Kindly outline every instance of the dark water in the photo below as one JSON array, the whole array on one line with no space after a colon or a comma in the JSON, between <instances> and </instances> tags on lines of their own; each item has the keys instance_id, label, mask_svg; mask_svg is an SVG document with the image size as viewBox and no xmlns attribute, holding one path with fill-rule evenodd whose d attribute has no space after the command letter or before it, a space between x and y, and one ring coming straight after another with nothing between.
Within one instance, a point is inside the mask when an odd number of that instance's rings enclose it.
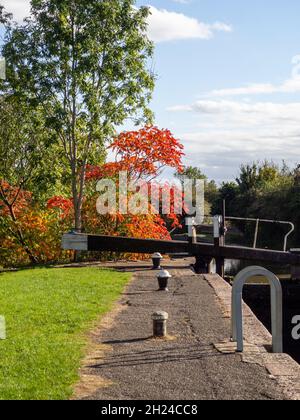
<instances>
[{"instance_id":1,"label":"dark water","mask_svg":"<svg viewBox=\"0 0 300 420\"><path fill-rule=\"evenodd\" d=\"M290 278L290 267L288 266L277 265L271 264L265 264L264 262L263 266L262 263L258 261L250 261L230 260L226 260L225 263L225 274L230 277L234 277L243 269L250 266L262 266L277 275L280 278L286 279Z\"/></svg>"},{"instance_id":2,"label":"dark water","mask_svg":"<svg viewBox=\"0 0 300 420\"><path fill-rule=\"evenodd\" d=\"M283 295L283 324L284 352L289 354L291 356L300 364L300 340L293 340L292 331L295 326L292 322L293 318L297 315L300 315L300 284L285 280L282 281ZM250 307L259 319L271 333L271 309L270 288L266 285L246 285L244 290L243 297L245 301Z\"/></svg>"}]
</instances>

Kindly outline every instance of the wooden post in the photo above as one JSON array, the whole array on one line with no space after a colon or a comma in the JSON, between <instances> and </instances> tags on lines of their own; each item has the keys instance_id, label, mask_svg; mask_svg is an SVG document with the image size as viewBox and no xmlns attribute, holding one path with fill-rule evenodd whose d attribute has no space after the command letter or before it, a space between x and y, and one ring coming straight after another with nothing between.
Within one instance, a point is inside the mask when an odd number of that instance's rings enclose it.
<instances>
[{"instance_id":1,"label":"wooden post","mask_svg":"<svg viewBox=\"0 0 300 420\"><path fill-rule=\"evenodd\" d=\"M205 257L200 255L196 255L196 263L194 266L195 272L198 274L210 274L211 272L211 263L213 258L211 257Z\"/></svg>"},{"instance_id":2,"label":"wooden post","mask_svg":"<svg viewBox=\"0 0 300 420\"><path fill-rule=\"evenodd\" d=\"M188 240L190 245L191 251L190 249L191 255L193 252L193 245L197 244L197 232L196 227L194 223L195 221L193 217L189 217L191 218L186 218L186 223L188 227ZM201 255L195 255L195 259L196 259L194 267L195 272L198 274L209 274L209 265L206 258Z\"/></svg>"}]
</instances>

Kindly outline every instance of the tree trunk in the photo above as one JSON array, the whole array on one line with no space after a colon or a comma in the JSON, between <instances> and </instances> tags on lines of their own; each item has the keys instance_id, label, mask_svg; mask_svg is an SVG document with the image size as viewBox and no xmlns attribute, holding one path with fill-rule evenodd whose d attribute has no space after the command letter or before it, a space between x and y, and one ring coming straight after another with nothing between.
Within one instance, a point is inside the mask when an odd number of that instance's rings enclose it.
<instances>
[{"instance_id":1,"label":"tree trunk","mask_svg":"<svg viewBox=\"0 0 300 420\"><path fill-rule=\"evenodd\" d=\"M82 231L82 206L79 199L77 198L75 201L74 205L75 217L75 230L77 233L81 233Z\"/></svg>"},{"instance_id":2,"label":"tree trunk","mask_svg":"<svg viewBox=\"0 0 300 420\"><path fill-rule=\"evenodd\" d=\"M81 233L82 231L82 199L81 201L77 194L76 195L73 199L74 203L74 214L75 228L75 232L77 233ZM75 251L74 254L74 261L75 263L80 262L81 258L81 251Z\"/></svg>"}]
</instances>

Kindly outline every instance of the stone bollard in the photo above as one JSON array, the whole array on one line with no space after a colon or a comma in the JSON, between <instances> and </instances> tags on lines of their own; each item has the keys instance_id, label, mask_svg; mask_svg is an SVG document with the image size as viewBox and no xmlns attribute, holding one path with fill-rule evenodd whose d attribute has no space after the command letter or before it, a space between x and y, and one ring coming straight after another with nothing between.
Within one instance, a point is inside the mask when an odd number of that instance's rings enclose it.
<instances>
[{"instance_id":1,"label":"stone bollard","mask_svg":"<svg viewBox=\"0 0 300 420\"><path fill-rule=\"evenodd\" d=\"M168 282L171 277L172 279L172 277L169 272L165 270L161 270L157 277L159 286L159 291L164 291L168 292Z\"/></svg>"},{"instance_id":2,"label":"stone bollard","mask_svg":"<svg viewBox=\"0 0 300 420\"><path fill-rule=\"evenodd\" d=\"M156 338L162 338L167 336L167 321L169 317L168 313L162 311L158 311L152 315L153 325L153 336Z\"/></svg>"},{"instance_id":3,"label":"stone bollard","mask_svg":"<svg viewBox=\"0 0 300 420\"><path fill-rule=\"evenodd\" d=\"M294 265L296 266L291 266L291 279L294 281L299 281L300 279L300 266L298 265ZM300 256L300 249L292 249L291 248L290 253Z\"/></svg>"},{"instance_id":4,"label":"stone bollard","mask_svg":"<svg viewBox=\"0 0 300 420\"><path fill-rule=\"evenodd\" d=\"M161 268L161 262L163 258L161 254L160 253L156 253L152 255L153 269L154 270L160 270Z\"/></svg>"}]
</instances>

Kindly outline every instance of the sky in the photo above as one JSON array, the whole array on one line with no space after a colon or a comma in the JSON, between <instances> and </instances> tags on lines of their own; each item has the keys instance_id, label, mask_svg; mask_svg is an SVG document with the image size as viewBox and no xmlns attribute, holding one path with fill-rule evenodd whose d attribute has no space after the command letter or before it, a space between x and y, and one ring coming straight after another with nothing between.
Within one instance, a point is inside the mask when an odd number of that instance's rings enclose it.
<instances>
[{"instance_id":1,"label":"sky","mask_svg":"<svg viewBox=\"0 0 300 420\"><path fill-rule=\"evenodd\" d=\"M151 7L148 32L156 47L153 63L158 78L151 106L156 116L156 123L160 128L170 128L175 137L181 140L185 147L185 164L200 167L207 176L218 182L235 179L241 163L267 159L279 163L284 160L292 166L300 162L300 28L299 24L300 0L137 0L137 6L146 5ZM28 14L28 0L0 0L19 20Z\"/></svg>"}]
</instances>

